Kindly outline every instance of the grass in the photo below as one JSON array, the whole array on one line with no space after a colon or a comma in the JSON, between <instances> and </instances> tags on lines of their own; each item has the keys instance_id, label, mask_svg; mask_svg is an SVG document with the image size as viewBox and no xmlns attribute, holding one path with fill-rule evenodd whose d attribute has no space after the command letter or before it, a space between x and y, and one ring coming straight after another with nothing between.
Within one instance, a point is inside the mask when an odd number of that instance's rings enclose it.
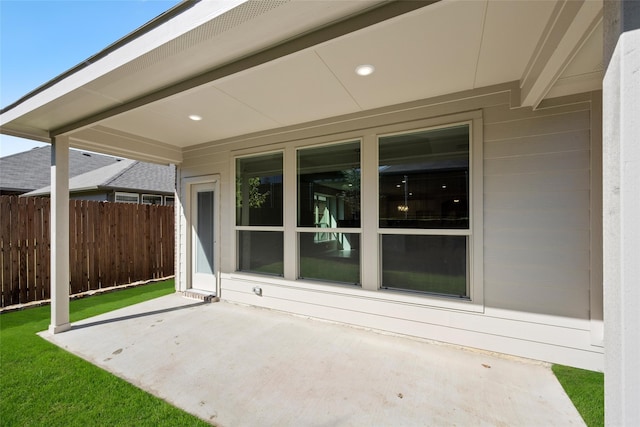
<instances>
[{"instance_id":1,"label":"grass","mask_svg":"<svg viewBox=\"0 0 640 427\"><path fill-rule=\"evenodd\" d=\"M559 365L553 365L552 369L556 377L580 414L588 427L593 427L604 426L604 374L602 373L585 370Z\"/></svg>"},{"instance_id":2,"label":"grass","mask_svg":"<svg viewBox=\"0 0 640 427\"><path fill-rule=\"evenodd\" d=\"M123 380L69 353L37 336L37 332L47 329L49 323L50 307L44 306L0 315L0 418L2 426L81 426L94 425L127 426L206 426L204 422L139 389ZM174 281L166 281L77 300L70 301L70 316L72 322L174 292Z\"/></svg>"}]
</instances>

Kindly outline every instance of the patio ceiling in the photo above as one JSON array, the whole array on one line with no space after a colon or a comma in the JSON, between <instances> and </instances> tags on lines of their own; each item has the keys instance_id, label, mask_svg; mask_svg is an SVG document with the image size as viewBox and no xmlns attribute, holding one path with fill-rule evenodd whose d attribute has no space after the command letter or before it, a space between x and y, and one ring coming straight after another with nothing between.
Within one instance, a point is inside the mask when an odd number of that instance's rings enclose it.
<instances>
[{"instance_id":1,"label":"patio ceiling","mask_svg":"<svg viewBox=\"0 0 640 427\"><path fill-rule=\"evenodd\" d=\"M1 111L2 133L42 140L61 134L69 135L72 146L143 160L180 163L185 147L441 95L509 82L517 82L516 106L537 107L542 99L602 88L602 1L449 1L433 2L321 1L267 1L182 3L183 12L42 90ZM359 64L373 64L376 70L371 76L359 77L354 71ZM202 116L200 122L188 119L191 114Z\"/></svg>"}]
</instances>

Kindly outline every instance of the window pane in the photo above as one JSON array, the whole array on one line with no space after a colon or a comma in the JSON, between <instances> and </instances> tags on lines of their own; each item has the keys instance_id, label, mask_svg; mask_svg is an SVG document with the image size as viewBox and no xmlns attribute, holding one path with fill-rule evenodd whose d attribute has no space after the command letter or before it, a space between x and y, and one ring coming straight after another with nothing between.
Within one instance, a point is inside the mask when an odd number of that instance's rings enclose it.
<instances>
[{"instance_id":1,"label":"window pane","mask_svg":"<svg viewBox=\"0 0 640 427\"><path fill-rule=\"evenodd\" d=\"M450 295L463 297L467 297L467 236L430 236L408 235L382 235L382 287Z\"/></svg>"},{"instance_id":2,"label":"window pane","mask_svg":"<svg viewBox=\"0 0 640 427\"><path fill-rule=\"evenodd\" d=\"M352 284L360 284L360 275L359 234L349 233L333 233L320 232L316 233L299 233L300 245L300 279L313 279Z\"/></svg>"},{"instance_id":3,"label":"window pane","mask_svg":"<svg viewBox=\"0 0 640 427\"><path fill-rule=\"evenodd\" d=\"M360 227L360 142L355 142L347 143L318 148L298 149L298 226L303 227L330 228L347 227Z\"/></svg>"},{"instance_id":4,"label":"window pane","mask_svg":"<svg viewBox=\"0 0 640 427\"><path fill-rule=\"evenodd\" d=\"M139 195L135 193L122 193L119 192L115 193L115 202L130 203L139 203Z\"/></svg>"},{"instance_id":5,"label":"window pane","mask_svg":"<svg viewBox=\"0 0 640 427\"><path fill-rule=\"evenodd\" d=\"M239 271L252 272L266 274L283 275L283 232L253 231L238 231L238 237Z\"/></svg>"},{"instance_id":6,"label":"window pane","mask_svg":"<svg viewBox=\"0 0 640 427\"><path fill-rule=\"evenodd\" d=\"M282 186L283 178L283 159L282 152L268 155L236 159L236 224L240 226L281 226L283 222L283 201Z\"/></svg>"},{"instance_id":7,"label":"window pane","mask_svg":"<svg viewBox=\"0 0 640 427\"><path fill-rule=\"evenodd\" d=\"M144 204L161 205L162 203L162 196L158 195L143 195L142 198L142 203Z\"/></svg>"},{"instance_id":8,"label":"window pane","mask_svg":"<svg viewBox=\"0 0 640 427\"><path fill-rule=\"evenodd\" d=\"M193 235L196 240L196 265L195 270L197 273L214 274L213 262L214 252L214 225L213 221L214 215L214 191L199 191L197 194L197 216L196 231Z\"/></svg>"},{"instance_id":9,"label":"window pane","mask_svg":"<svg viewBox=\"0 0 640 427\"><path fill-rule=\"evenodd\" d=\"M379 226L385 228L408 228L467 229L469 225L469 125L463 125L450 128L379 138Z\"/></svg>"}]
</instances>

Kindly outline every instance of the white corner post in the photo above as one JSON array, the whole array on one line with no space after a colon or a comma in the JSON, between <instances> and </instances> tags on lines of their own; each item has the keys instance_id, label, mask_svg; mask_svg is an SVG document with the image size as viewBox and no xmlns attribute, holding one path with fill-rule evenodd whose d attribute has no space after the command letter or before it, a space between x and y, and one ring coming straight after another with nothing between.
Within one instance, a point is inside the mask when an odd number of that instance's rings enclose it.
<instances>
[{"instance_id":1,"label":"white corner post","mask_svg":"<svg viewBox=\"0 0 640 427\"><path fill-rule=\"evenodd\" d=\"M53 137L51 156L51 206L50 210L51 244L51 321L48 332L55 334L71 329L69 319L69 286L70 282L69 259L69 138L65 136Z\"/></svg>"},{"instance_id":2,"label":"white corner post","mask_svg":"<svg viewBox=\"0 0 640 427\"><path fill-rule=\"evenodd\" d=\"M604 57L605 73L603 83L603 259L604 325L605 360L605 424L609 426L640 426L640 2L636 0L604 1Z\"/></svg>"}]
</instances>

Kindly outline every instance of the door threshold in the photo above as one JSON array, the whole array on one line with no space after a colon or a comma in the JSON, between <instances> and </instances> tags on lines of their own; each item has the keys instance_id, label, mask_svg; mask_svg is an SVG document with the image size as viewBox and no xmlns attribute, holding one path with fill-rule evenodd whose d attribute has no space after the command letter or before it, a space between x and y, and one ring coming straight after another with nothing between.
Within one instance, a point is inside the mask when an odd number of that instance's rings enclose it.
<instances>
[{"instance_id":1,"label":"door threshold","mask_svg":"<svg viewBox=\"0 0 640 427\"><path fill-rule=\"evenodd\" d=\"M218 302L219 298L216 296L215 292L207 291L196 289L189 289L182 292L183 297L190 299L197 300L205 302Z\"/></svg>"}]
</instances>

